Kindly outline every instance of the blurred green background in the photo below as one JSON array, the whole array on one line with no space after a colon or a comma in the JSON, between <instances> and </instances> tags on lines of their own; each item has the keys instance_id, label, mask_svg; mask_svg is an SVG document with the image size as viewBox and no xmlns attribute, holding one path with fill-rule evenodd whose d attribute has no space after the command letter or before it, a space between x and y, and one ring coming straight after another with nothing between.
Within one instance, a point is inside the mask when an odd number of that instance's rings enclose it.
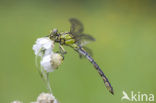
<instances>
[{"instance_id":1,"label":"blurred green background","mask_svg":"<svg viewBox=\"0 0 156 103\"><path fill-rule=\"evenodd\" d=\"M87 45L93 50L94 58L107 76L111 82L112 86L114 87L115 95L113 96L107 91L99 75L90 63L85 59L79 59L79 57L73 50L68 47L65 47L68 53L65 57L64 62L57 71L50 73L50 81L53 89L53 93L60 102L61 103L121 103L122 91L126 91L130 95L130 91L145 93L149 93L156 94L156 20L156 0L106 0L108 1L103 0L99 1L91 0L32 0L0 0L0 45L1 49L0 54L0 103L8 103L14 100L20 100L25 103L29 103L31 101L35 101L38 95L42 92L47 92L43 82L40 77L35 67L34 59L35 57L32 47L36 39L47 35L52 28L58 28L59 31L69 31L70 24L68 21L69 18L74 17L82 21L85 28L84 32L90 34L96 38L96 42Z\"/></svg>"}]
</instances>

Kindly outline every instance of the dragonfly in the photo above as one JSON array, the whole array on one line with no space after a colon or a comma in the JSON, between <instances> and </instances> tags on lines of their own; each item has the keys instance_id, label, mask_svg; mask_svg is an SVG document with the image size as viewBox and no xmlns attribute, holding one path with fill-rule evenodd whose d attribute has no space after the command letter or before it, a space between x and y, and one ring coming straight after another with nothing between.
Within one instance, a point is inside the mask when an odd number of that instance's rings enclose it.
<instances>
[{"instance_id":1,"label":"dragonfly","mask_svg":"<svg viewBox=\"0 0 156 103\"><path fill-rule=\"evenodd\" d=\"M84 57L88 59L89 61L98 72L104 82L105 85L108 91L112 94L114 94L113 88L112 87L109 81L106 76L103 72L99 66L92 57L92 52L89 48L88 49L85 45L90 42L95 41L95 40L91 35L83 33L84 29L83 24L78 20L74 18L70 18L72 19L69 19L71 25L70 30L69 32L58 32L58 30L57 29L53 29L49 35L48 36L50 39L54 41L54 42L59 44L59 52L64 58L64 56L67 52L66 51L63 47L64 46L68 46L74 49L80 56L80 58Z\"/></svg>"}]
</instances>

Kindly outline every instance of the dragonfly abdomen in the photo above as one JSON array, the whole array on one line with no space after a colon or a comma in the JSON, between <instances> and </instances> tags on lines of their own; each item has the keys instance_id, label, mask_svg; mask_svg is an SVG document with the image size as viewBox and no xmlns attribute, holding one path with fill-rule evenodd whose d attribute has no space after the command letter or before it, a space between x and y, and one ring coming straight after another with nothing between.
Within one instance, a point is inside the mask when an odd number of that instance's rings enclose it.
<instances>
[{"instance_id":1,"label":"dragonfly abdomen","mask_svg":"<svg viewBox=\"0 0 156 103\"><path fill-rule=\"evenodd\" d=\"M98 65L90 55L89 57L89 55L85 50L84 52L83 48L79 48L77 51L81 54L85 56L93 65L96 70L97 70L99 74L102 78L106 87L109 91L110 92L113 94L114 94L113 89L110 83L105 75Z\"/></svg>"}]
</instances>

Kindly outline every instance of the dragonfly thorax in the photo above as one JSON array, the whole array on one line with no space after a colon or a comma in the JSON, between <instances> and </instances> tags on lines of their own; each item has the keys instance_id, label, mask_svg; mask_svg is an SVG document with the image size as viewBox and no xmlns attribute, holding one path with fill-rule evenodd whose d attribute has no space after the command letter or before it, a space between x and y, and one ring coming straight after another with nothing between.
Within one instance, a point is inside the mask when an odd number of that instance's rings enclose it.
<instances>
[{"instance_id":1,"label":"dragonfly thorax","mask_svg":"<svg viewBox=\"0 0 156 103\"><path fill-rule=\"evenodd\" d=\"M57 29L53 29L49 36L50 39L56 42L62 44L60 45L65 45L63 44L67 45L75 43L75 39L73 39L73 36L68 32L61 32L59 33Z\"/></svg>"}]
</instances>

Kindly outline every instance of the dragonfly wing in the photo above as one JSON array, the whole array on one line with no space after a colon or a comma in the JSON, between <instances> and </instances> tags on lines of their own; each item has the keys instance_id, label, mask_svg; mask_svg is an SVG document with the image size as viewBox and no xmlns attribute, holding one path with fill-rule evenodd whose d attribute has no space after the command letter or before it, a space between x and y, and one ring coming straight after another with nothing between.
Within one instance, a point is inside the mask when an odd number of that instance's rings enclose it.
<instances>
[{"instance_id":1,"label":"dragonfly wing","mask_svg":"<svg viewBox=\"0 0 156 103\"><path fill-rule=\"evenodd\" d=\"M83 29L83 24L78 20L74 18L70 18L72 19L69 19L70 23L71 23L70 32L73 36L73 37L76 41L78 43L81 45L87 44L89 43L85 41L95 41L95 40L91 35L85 34L83 33L84 27Z\"/></svg>"},{"instance_id":2,"label":"dragonfly wing","mask_svg":"<svg viewBox=\"0 0 156 103\"><path fill-rule=\"evenodd\" d=\"M71 23L70 32L73 36L73 37L75 40L77 45L78 45L83 48L84 48L85 51L89 53L88 54L92 56L92 53L90 49L86 47L85 46L85 45L93 41L95 41L95 40L91 35L85 34L83 33L84 29L83 24L78 20L74 18L70 18L72 19L69 19L70 23ZM80 53L80 58L82 58L83 57Z\"/></svg>"},{"instance_id":3,"label":"dragonfly wing","mask_svg":"<svg viewBox=\"0 0 156 103\"><path fill-rule=\"evenodd\" d=\"M76 38L75 38L77 45L78 45L84 49L90 56L93 56L93 54L90 48L86 47L85 45L91 42L95 41L95 40L92 36L85 34L79 34L81 35L76 35ZM80 53L80 58L84 57L84 55L83 57Z\"/></svg>"},{"instance_id":4,"label":"dragonfly wing","mask_svg":"<svg viewBox=\"0 0 156 103\"><path fill-rule=\"evenodd\" d=\"M83 46L85 47L83 47L86 52L91 56L93 56L93 53L91 49L87 47Z\"/></svg>"},{"instance_id":5,"label":"dragonfly wing","mask_svg":"<svg viewBox=\"0 0 156 103\"><path fill-rule=\"evenodd\" d=\"M87 55L93 56L93 53L91 49L85 46L81 47L89 54ZM79 53L80 58L86 57L85 56Z\"/></svg>"},{"instance_id":6,"label":"dragonfly wing","mask_svg":"<svg viewBox=\"0 0 156 103\"><path fill-rule=\"evenodd\" d=\"M73 18L69 19L69 20L71 24L70 31L71 34L76 35L81 34L82 33L84 29L83 28L83 24L78 20L74 18Z\"/></svg>"},{"instance_id":7,"label":"dragonfly wing","mask_svg":"<svg viewBox=\"0 0 156 103\"><path fill-rule=\"evenodd\" d=\"M91 41L95 41L95 38L88 34L85 34L83 33L79 35L76 35L76 39L80 39L78 40L82 39Z\"/></svg>"},{"instance_id":8,"label":"dragonfly wing","mask_svg":"<svg viewBox=\"0 0 156 103\"><path fill-rule=\"evenodd\" d=\"M95 41L95 40L91 35L85 34L79 34L81 35L76 35L74 39L75 39L77 44L81 46L83 46L91 42Z\"/></svg>"}]
</instances>

